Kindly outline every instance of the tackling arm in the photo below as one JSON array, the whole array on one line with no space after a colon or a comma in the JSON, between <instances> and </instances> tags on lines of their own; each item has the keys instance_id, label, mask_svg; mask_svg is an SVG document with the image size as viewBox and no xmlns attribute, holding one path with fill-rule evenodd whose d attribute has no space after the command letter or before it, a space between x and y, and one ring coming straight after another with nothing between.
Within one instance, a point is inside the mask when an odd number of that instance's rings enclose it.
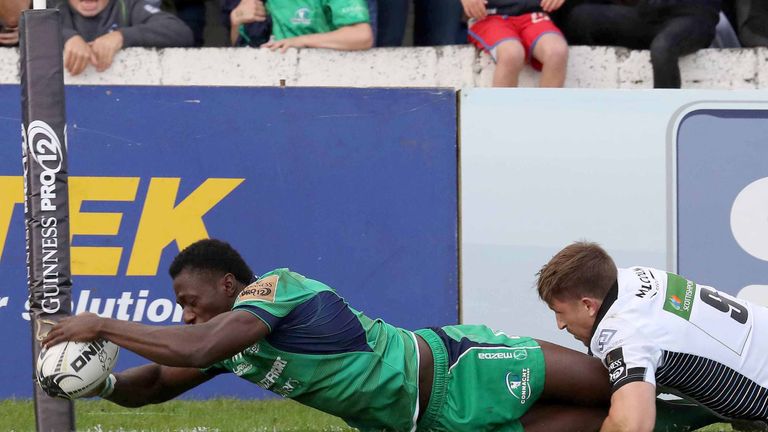
<instances>
[{"instance_id":1,"label":"tackling arm","mask_svg":"<svg viewBox=\"0 0 768 432\"><path fill-rule=\"evenodd\" d=\"M654 385L643 381L635 381L624 385L614 392L611 398L611 405L608 416L601 427L601 432L649 432L653 430L655 424L656 410L655 402L656 394Z\"/></svg>"},{"instance_id":2,"label":"tackling arm","mask_svg":"<svg viewBox=\"0 0 768 432\"><path fill-rule=\"evenodd\" d=\"M257 317L245 311L230 311L218 315L203 324L179 326L151 326L138 323L99 317L91 312L63 319L51 330L42 342L47 347L69 340L82 342L103 338L161 365L191 368L202 368L234 355L265 337L269 332L267 325Z\"/></svg>"}]
</instances>

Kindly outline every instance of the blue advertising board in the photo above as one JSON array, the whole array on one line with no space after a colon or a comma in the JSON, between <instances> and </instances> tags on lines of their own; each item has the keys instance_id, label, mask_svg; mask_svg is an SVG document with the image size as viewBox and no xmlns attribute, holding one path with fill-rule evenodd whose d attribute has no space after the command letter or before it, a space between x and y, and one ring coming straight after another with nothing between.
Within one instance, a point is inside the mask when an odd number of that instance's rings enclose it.
<instances>
[{"instance_id":1,"label":"blue advertising board","mask_svg":"<svg viewBox=\"0 0 768 432\"><path fill-rule=\"evenodd\" d=\"M768 110L753 103L720 103L713 107L694 106L681 115L677 124L676 146L677 261L679 273L694 281L715 287L736 296L753 300L765 305L768 293Z\"/></svg>"},{"instance_id":2,"label":"blue advertising board","mask_svg":"<svg viewBox=\"0 0 768 432\"><path fill-rule=\"evenodd\" d=\"M181 319L166 271L177 251L200 238L213 237L231 242L257 274L285 266L334 287L354 308L398 326L409 328L458 323L457 164L456 98L453 89L214 88L200 87L67 87L73 310L158 325L179 323ZM0 364L17 366L0 368L0 398L30 396L32 387L30 328L25 306L27 296L23 222L20 120L18 86L0 86L0 134L3 138L0 147L0 324L4 349L0 351ZM255 386L230 376L213 380L187 394L192 397L232 396L246 398L264 395ZM117 370L145 362L123 349Z\"/></svg>"}]
</instances>

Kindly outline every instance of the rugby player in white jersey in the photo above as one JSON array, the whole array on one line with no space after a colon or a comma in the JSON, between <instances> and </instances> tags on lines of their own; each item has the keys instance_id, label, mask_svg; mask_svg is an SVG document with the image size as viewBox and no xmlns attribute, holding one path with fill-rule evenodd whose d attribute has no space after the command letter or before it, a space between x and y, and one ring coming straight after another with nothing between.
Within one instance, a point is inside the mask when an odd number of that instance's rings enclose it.
<instances>
[{"instance_id":1,"label":"rugby player in white jersey","mask_svg":"<svg viewBox=\"0 0 768 432\"><path fill-rule=\"evenodd\" d=\"M555 313L558 327L566 330L588 347L591 354L601 359L609 372L612 388L611 407L600 431L652 431L656 417L655 400L657 392L673 393L704 406L726 419L748 420L751 427L763 426L768 416L768 309L734 297L668 272L646 267L617 268L610 256L596 243L576 242L557 253L540 271L537 284L538 294Z\"/></svg>"}]
</instances>

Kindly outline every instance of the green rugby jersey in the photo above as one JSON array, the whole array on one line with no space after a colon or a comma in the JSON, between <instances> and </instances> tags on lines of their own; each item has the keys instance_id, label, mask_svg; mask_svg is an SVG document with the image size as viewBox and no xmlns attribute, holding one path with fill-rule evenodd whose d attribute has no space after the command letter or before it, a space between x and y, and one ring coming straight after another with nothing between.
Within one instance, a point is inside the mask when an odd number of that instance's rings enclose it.
<instances>
[{"instance_id":1,"label":"green rugby jersey","mask_svg":"<svg viewBox=\"0 0 768 432\"><path fill-rule=\"evenodd\" d=\"M303 35L330 32L349 25L370 22L369 11L365 0L291 0L287 1L269 1L265 3L273 22L272 34L276 40Z\"/></svg>"},{"instance_id":2,"label":"green rugby jersey","mask_svg":"<svg viewBox=\"0 0 768 432\"><path fill-rule=\"evenodd\" d=\"M414 333L390 325L380 320L373 320L353 309L329 286L285 269L278 269L264 275L240 292L232 309L248 311L264 321L271 330L268 336L229 359L219 362L204 370L208 374L231 372L270 391L342 418L351 426L364 430L410 430L414 427L418 395L418 357Z\"/></svg>"}]
</instances>

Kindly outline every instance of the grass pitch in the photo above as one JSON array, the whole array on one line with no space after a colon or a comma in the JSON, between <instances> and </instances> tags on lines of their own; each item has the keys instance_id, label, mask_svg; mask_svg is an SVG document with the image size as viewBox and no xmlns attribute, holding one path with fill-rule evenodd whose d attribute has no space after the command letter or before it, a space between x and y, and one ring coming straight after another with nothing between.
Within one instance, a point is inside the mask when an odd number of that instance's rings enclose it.
<instances>
[{"instance_id":1,"label":"grass pitch","mask_svg":"<svg viewBox=\"0 0 768 432\"><path fill-rule=\"evenodd\" d=\"M159 432L163 431L186 432L242 431L257 432L288 431L326 431L339 432L356 431L337 418L289 400L248 401L229 399L218 399L205 401L173 401L136 409L124 408L104 400L80 400L75 402L75 416L77 431L100 432L127 432L132 431ZM35 430L33 401L29 400L0 400L0 431L26 432Z\"/></svg>"},{"instance_id":2,"label":"grass pitch","mask_svg":"<svg viewBox=\"0 0 768 432\"><path fill-rule=\"evenodd\" d=\"M324 431L341 432L356 431L337 418L289 400L248 401L229 399L203 401L175 401L133 409L124 408L103 400L82 400L75 403L77 430L91 432L167 432L228 432L245 431L250 432L299 431L316 432ZM33 404L31 400L0 400L0 431L26 432L35 430ZM729 432L733 430L729 425L714 425L700 430L700 432Z\"/></svg>"}]
</instances>

